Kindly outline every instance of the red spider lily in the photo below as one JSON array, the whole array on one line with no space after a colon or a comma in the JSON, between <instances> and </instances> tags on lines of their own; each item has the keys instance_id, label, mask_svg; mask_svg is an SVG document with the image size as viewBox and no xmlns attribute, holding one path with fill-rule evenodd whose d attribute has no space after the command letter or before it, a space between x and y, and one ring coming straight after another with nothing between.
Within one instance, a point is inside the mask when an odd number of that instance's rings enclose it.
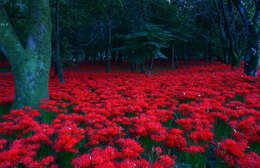
<instances>
[{"instance_id":1,"label":"red spider lily","mask_svg":"<svg viewBox=\"0 0 260 168\"><path fill-rule=\"evenodd\" d=\"M226 65L217 63L203 66L192 65L188 68L181 68L173 72L165 72L159 71L155 74L148 77L134 73L116 73L112 74L100 73L92 73L69 71L64 72L65 84L60 85L57 78L50 79L49 90L50 100L43 100L40 108L46 112L42 113L37 110L26 107L20 110L13 110L8 115L3 115L0 124L0 167L16 167L20 164L26 167L45 167L58 168L58 162L63 158L58 158L60 153L73 153L73 158L67 161L74 167L99 168L110 167L161 168L171 168L177 165L179 151L186 153L204 155L215 150L210 147L216 145L216 155L223 159L230 166L246 168L257 167L259 163L259 154L253 152L252 145L260 142L260 119L259 106L260 82L259 78L255 79L242 75L242 71L239 67L231 69ZM14 77L10 74L0 74L0 105L12 104L14 96ZM47 145L51 152L42 156L41 151ZM221 125L228 126L228 132L216 128ZM176 157L170 157L167 152L176 151ZM48 124L40 123L41 119L48 120ZM149 158L151 153L156 155L155 159ZM217 139L218 134L226 134ZM81 68L86 70L82 63Z\"/></svg>"}]
</instances>

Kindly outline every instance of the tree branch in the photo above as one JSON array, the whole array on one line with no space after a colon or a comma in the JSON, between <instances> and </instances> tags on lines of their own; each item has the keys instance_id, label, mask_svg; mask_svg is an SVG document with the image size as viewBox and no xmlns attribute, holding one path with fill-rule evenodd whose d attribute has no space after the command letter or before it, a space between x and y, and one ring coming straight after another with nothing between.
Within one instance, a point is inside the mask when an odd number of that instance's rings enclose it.
<instances>
[{"instance_id":1,"label":"tree branch","mask_svg":"<svg viewBox=\"0 0 260 168\"><path fill-rule=\"evenodd\" d=\"M249 29L248 31L249 27L249 24L251 24L247 13L244 6L241 2L240 0L232 0L234 4L238 10L240 14L240 17L241 15L243 21L245 25L247 35L247 39L249 36Z\"/></svg>"},{"instance_id":2,"label":"tree branch","mask_svg":"<svg viewBox=\"0 0 260 168\"><path fill-rule=\"evenodd\" d=\"M255 0L255 6L256 10L255 8L255 13L253 18L253 22L257 25L260 24L260 1L257 1Z\"/></svg>"},{"instance_id":3,"label":"tree branch","mask_svg":"<svg viewBox=\"0 0 260 168\"><path fill-rule=\"evenodd\" d=\"M12 68L15 68L19 63L20 62L16 60L24 59L20 57L22 56L20 55L24 55L25 51L23 47L12 26L8 16L2 3L0 3L0 47L3 52L9 61L12 66Z\"/></svg>"}]
</instances>

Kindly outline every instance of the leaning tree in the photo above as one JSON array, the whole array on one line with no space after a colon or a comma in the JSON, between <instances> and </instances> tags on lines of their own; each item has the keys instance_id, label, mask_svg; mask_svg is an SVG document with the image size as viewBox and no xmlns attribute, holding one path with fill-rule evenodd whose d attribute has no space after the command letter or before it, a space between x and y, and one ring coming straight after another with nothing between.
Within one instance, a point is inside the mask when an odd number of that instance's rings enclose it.
<instances>
[{"instance_id":1,"label":"leaning tree","mask_svg":"<svg viewBox=\"0 0 260 168\"><path fill-rule=\"evenodd\" d=\"M15 96L13 105L11 109L17 109L22 108L26 106L37 107L40 101L44 98L48 98L48 84L50 68L51 54L51 20L50 11L49 0L38 0L28 1L28 6L30 17L28 17L27 25L29 30L28 36L24 39L19 38L12 21L6 9L7 3L3 3L7 1L0 0L0 48L9 61L11 65L11 69L15 80Z\"/></svg>"}]
</instances>

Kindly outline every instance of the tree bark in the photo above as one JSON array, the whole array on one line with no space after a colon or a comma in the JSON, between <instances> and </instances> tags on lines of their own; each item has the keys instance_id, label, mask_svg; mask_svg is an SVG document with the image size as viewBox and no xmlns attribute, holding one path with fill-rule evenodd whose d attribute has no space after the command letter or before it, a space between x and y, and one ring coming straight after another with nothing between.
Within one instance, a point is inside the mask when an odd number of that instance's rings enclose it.
<instances>
[{"instance_id":1,"label":"tree bark","mask_svg":"<svg viewBox=\"0 0 260 168\"><path fill-rule=\"evenodd\" d=\"M178 55L175 54L175 62L176 70L179 66L179 64Z\"/></svg>"},{"instance_id":2,"label":"tree bark","mask_svg":"<svg viewBox=\"0 0 260 168\"><path fill-rule=\"evenodd\" d=\"M184 64L188 64L188 59L187 53L186 49L187 51L186 44L184 42L183 49L184 63Z\"/></svg>"},{"instance_id":3,"label":"tree bark","mask_svg":"<svg viewBox=\"0 0 260 168\"><path fill-rule=\"evenodd\" d=\"M232 34L232 28L230 27L234 26L231 24L231 20L232 8L230 0L228 2L229 13L229 17L225 10L224 1L225 0L221 0L221 8L224 24L224 29L226 36L228 40L228 61L231 65L235 66L239 66L238 58L234 55L234 40Z\"/></svg>"},{"instance_id":4,"label":"tree bark","mask_svg":"<svg viewBox=\"0 0 260 168\"><path fill-rule=\"evenodd\" d=\"M14 102L11 109L18 109L22 108L26 106L30 106L34 108L38 106L40 101L45 98L49 98L48 91L48 84L50 67L51 55L51 22L49 2L48 0L39 0L39 1L31 3L31 7L32 15L30 21L33 23L31 29L32 30L28 38L26 47L23 46L14 31L8 16L3 5L4 4L0 4L0 23L5 23L8 25L5 27L0 27L0 45L11 65L11 69L14 76L15 82L15 95Z\"/></svg>"},{"instance_id":5,"label":"tree bark","mask_svg":"<svg viewBox=\"0 0 260 168\"><path fill-rule=\"evenodd\" d=\"M152 58L151 61L150 68L150 72L149 70L148 76L150 76L152 72L154 62L154 58Z\"/></svg>"},{"instance_id":6,"label":"tree bark","mask_svg":"<svg viewBox=\"0 0 260 168\"><path fill-rule=\"evenodd\" d=\"M143 60L141 63L141 73L145 74L145 64Z\"/></svg>"},{"instance_id":7,"label":"tree bark","mask_svg":"<svg viewBox=\"0 0 260 168\"><path fill-rule=\"evenodd\" d=\"M112 42L112 27L111 29L112 24L110 19L109 18L108 29L108 50L106 56L106 72L110 72L111 70L111 65L110 60L111 56Z\"/></svg>"},{"instance_id":8,"label":"tree bark","mask_svg":"<svg viewBox=\"0 0 260 168\"><path fill-rule=\"evenodd\" d=\"M229 63L230 57L229 59L230 55L229 57L228 47L224 46L226 47L223 47L224 58L225 64L229 64Z\"/></svg>"},{"instance_id":9,"label":"tree bark","mask_svg":"<svg viewBox=\"0 0 260 168\"><path fill-rule=\"evenodd\" d=\"M225 64L229 64L229 55L227 51L228 51L228 40L227 40L223 24L224 24L223 21L223 16L221 10L223 8L221 8L218 0L214 0L216 9L217 14L218 13L217 17L217 21L220 33L220 36L219 36L221 43L222 41L222 45L223 59Z\"/></svg>"},{"instance_id":10,"label":"tree bark","mask_svg":"<svg viewBox=\"0 0 260 168\"><path fill-rule=\"evenodd\" d=\"M260 2L259 0L256 2L255 0L256 4L256 11L254 16L253 21L255 25L260 25ZM256 28L257 30L256 29L257 33L257 47L258 63L258 69L260 66L260 31L258 27Z\"/></svg>"},{"instance_id":11,"label":"tree bark","mask_svg":"<svg viewBox=\"0 0 260 168\"><path fill-rule=\"evenodd\" d=\"M55 53L54 63L55 65L55 75L57 75L59 76L59 80L62 84L64 83L64 79L62 67L62 62L60 52L60 46L61 42L60 37L60 0L56 0L56 4L55 19L56 22L55 27L56 44Z\"/></svg>"},{"instance_id":12,"label":"tree bark","mask_svg":"<svg viewBox=\"0 0 260 168\"><path fill-rule=\"evenodd\" d=\"M6 58L4 54L3 55L4 51L1 51L1 49L0 47L0 61L6 61Z\"/></svg>"},{"instance_id":13,"label":"tree bark","mask_svg":"<svg viewBox=\"0 0 260 168\"><path fill-rule=\"evenodd\" d=\"M172 52L171 65L172 70L175 70L175 57L174 44L172 47Z\"/></svg>"},{"instance_id":14,"label":"tree bark","mask_svg":"<svg viewBox=\"0 0 260 168\"><path fill-rule=\"evenodd\" d=\"M211 63L213 59L211 54L212 54L211 50L212 50L211 35L211 29L208 34L209 34L209 38L207 48L207 52L208 62L210 62Z\"/></svg>"},{"instance_id":15,"label":"tree bark","mask_svg":"<svg viewBox=\"0 0 260 168\"><path fill-rule=\"evenodd\" d=\"M257 52L259 45L259 33L257 27L257 21L259 24L259 20L256 21L255 23L251 20L250 20L247 12L246 9L243 4L240 0L233 0L233 2L238 10L243 21L245 26L247 37L247 54L245 55L244 62L245 62L244 69L244 73L249 76L253 76L257 77L258 63L259 59L258 50ZM260 1L256 1L256 12L254 18L258 18L259 19L259 9L260 11L259 5Z\"/></svg>"},{"instance_id":16,"label":"tree bark","mask_svg":"<svg viewBox=\"0 0 260 168\"><path fill-rule=\"evenodd\" d=\"M111 72L111 67L110 60L111 54L111 50L108 48L106 55L106 71L107 73Z\"/></svg>"}]
</instances>

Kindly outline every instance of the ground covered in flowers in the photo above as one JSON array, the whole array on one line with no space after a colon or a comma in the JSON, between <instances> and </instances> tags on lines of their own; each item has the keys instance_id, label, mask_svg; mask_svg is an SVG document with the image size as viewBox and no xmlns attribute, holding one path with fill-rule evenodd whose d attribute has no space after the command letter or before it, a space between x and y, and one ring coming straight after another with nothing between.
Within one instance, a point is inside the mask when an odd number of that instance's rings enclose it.
<instances>
[{"instance_id":1,"label":"ground covered in flowers","mask_svg":"<svg viewBox=\"0 0 260 168\"><path fill-rule=\"evenodd\" d=\"M260 80L243 75L242 70L238 68L232 68L226 65L218 63L209 65L192 65L181 68L175 71L158 71L151 75L132 73L96 73L69 71L65 72L65 84L60 85L56 78L50 80L50 101L44 100L39 110L27 108L20 110L15 110L2 116L0 123L0 168L15 167L23 167L34 168L38 167L65 168L69 167L84 168L172 168L176 167L185 168L195 167L199 168L208 167L212 168L225 167L258 168L260 163ZM14 90L14 82L10 73L0 74L0 101L2 112L9 107L13 100Z\"/></svg>"}]
</instances>

